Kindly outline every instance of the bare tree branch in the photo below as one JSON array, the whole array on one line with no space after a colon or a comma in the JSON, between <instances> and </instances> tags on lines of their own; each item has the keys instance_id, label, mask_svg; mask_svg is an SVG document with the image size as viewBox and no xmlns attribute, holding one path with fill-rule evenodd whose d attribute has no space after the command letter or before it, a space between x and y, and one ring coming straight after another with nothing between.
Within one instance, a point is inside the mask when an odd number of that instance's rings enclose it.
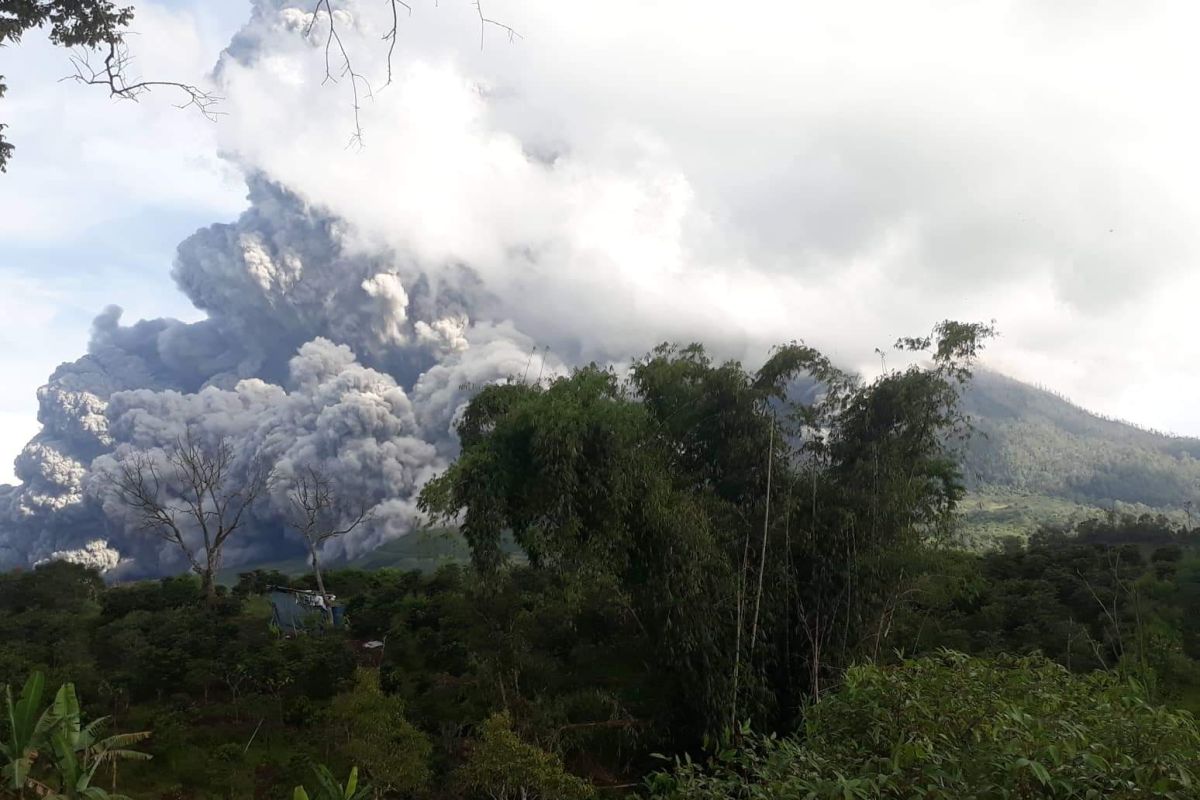
<instances>
[{"instance_id":1,"label":"bare tree branch","mask_svg":"<svg viewBox=\"0 0 1200 800\"><path fill-rule=\"evenodd\" d=\"M383 36L383 40L390 41L387 58L387 79L385 86L392 84L392 65L393 55L396 43L398 26L398 6L403 6L411 17L412 10L411 6L401 0L389 0L390 7L392 18L392 26L388 33Z\"/></svg>"},{"instance_id":2,"label":"bare tree branch","mask_svg":"<svg viewBox=\"0 0 1200 800\"><path fill-rule=\"evenodd\" d=\"M133 79L128 76L133 59L123 38L126 33L117 31L107 41L107 51L101 64L92 63L93 54L104 50L80 49L71 54L70 61L74 72L59 80L106 87L111 97L136 101L144 94L158 88L174 90L182 94L185 101L175 104L177 108L195 107L205 118L214 121L223 113L215 108L224 98L190 83L172 81ZM325 72L322 84L348 79L351 91L353 116L353 130L346 147L364 147L364 133L361 120L362 100L373 99L374 93L370 82L365 75L356 70L340 33L331 0L316 0L304 31L305 38L311 36L319 18L327 20L329 26L324 43ZM388 0L392 21L391 27L381 39L388 42L386 62L387 77L384 87L393 82L393 60L398 37L399 11L401 7L411 16L412 6L403 0ZM486 29L490 26L503 30L511 43L523 37L512 26L487 16L481 7L482 0L474 0L473 4L480 22L480 49L484 49ZM340 65L334 64L340 57Z\"/></svg>"},{"instance_id":3,"label":"bare tree branch","mask_svg":"<svg viewBox=\"0 0 1200 800\"><path fill-rule=\"evenodd\" d=\"M177 108L195 107L205 118L214 121L222 112L216 111L214 107L222 98L193 84L170 81L152 81L127 78L132 58L123 40L118 38L108 42L108 51L101 66L96 66L91 61L92 50L79 49L70 54L70 61L74 70L73 74L63 77L59 82L71 80L82 84L104 86L108 88L110 96L121 99L137 101L140 96L156 88L169 88L182 92L187 101L176 105Z\"/></svg>"},{"instance_id":4,"label":"bare tree branch","mask_svg":"<svg viewBox=\"0 0 1200 800\"><path fill-rule=\"evenodd\" d=\"M485 32L488 25L494 26L506 32L510 43L514 42L517 39L523 38L517 31L508 25L493 19L486 17L482 9L482 0L474 0L474 4L480 21L480 50L484 49Z\"/></svg>"},{"instance_id":5,"label":"bare tree branch","mask_svg":"<svg viewBox=\"0 0 1200 800\"><path fill-rule=\"evenodd\" d=\"M355 146L362 147L364 143L360 115L360 105L359 86L360 82L365 89L368 99L374 99L370 84L364 76L354 70L350 57L337 30L335 17L329 0L317 0L304 34L307 38L312 31L323 7L329 26L324 47L325 59L325 76L321 84L338 82L338 77L349 77L353 101L354 131L346 147ZM335 43L343 61L339 76L334 76L330 58L331 49Z\"/></svg>"}]
</instances>

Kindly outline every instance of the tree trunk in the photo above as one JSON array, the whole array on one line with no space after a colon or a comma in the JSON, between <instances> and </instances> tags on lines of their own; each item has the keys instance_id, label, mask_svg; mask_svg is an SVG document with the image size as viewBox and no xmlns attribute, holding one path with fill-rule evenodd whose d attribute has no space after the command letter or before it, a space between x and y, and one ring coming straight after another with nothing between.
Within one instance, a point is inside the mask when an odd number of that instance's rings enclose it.
<instances>
[{"instance_id":1,"label":"tree trunk","mask_svg":"<svg viewBox=\"0 0 1200 800\"><path fill-rule=\"evenodd\" d=\"M323 577L319 565L319 561L316 549L310 547L311 563L319 593L325 605L325 612L328 623L332 626L334 623L334 619L331 602L323 581Z\"/></svg>"},{"instance_id":2,"label":"tree trunk","mask_svg":"<svg viewBox=\"0 0 1200 800\"><path fill-rule=\"evenodd\" d=\"M209 604L213 603L216 599L216 591L213 566L210 562L206 568L201 573L201 577L202 591Z\"/></svg>"}]
</instances>

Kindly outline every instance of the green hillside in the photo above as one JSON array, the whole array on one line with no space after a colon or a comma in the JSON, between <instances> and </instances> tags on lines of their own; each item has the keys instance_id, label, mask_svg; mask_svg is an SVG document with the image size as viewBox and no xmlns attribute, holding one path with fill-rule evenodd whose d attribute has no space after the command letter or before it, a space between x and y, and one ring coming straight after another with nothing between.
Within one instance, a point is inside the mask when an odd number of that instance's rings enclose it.
<instances>
[{"instance_id":1,"label":"green hillside","mask_svg":"<svg viewBox=\"0 0 1200 800\"><path fill-rule=\"evenodd\" d=\"M430 572L448 562L464 562L469 559L470 553L467 543L457 532L449 529L429 529L414 532L406 536L385 543L372 551L349 561L344 565L351 568L368 569L392 568Z\"/></svg>"},{"instance_id":2,"label":"green hillside","mask_svg":"<svg viewBox=\"0 0 1200 800\"><path fill-rule=\"evenodd\" d=\"M993 372L980 370L963 400L977 431L964 450L964 469L972 492L962 511L967 542L980 545L1003 535L1026 535L1042 524L1066 524L1110 512L1164 515L1177 522L1188 522L1190 505L1200 493L1200 439L1171 436L1095 415L1048 391L1040 389Z\"/></svg>"},{"instance_id":3,"label":"green hillside","mask_svg":"<svg viewBox=\"0 0 1200 800\"><path fill-rule=\"evenodd\" d=\"M429 528L415 531L405 536L386 542L373 550L351 559L327 563L326 568L347 568L368 570L387 569L431 573L447 563L464 563L470 559L470 551L466 541L456 530L447 528ZM255 569L266 571L274 570L292 576L308 575L309 567L304 557L277 561L232 568L221 572L221 583L231 586L237 582L239 573ZM505 551L516 557L519 550L510 542L505 542Z\"/></svg>"}]
</instances>

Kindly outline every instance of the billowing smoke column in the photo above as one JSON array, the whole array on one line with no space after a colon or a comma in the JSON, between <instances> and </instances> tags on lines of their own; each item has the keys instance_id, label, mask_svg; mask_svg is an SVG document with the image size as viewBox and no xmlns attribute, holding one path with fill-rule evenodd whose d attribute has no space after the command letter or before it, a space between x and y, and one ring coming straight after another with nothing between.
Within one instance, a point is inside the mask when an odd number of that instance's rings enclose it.
<instances>
[{"instance_id":1,"label":"billowing smoke column","mask_svg":"<svg viewBox=\"0 0 1200 800\"><path fill-rule=\"evenodd\" d=\"M273 465L283 482L302 467L318 467L342 493L373 508L371 522L331 545L329 556L354 556L412 529L417 491L454 455L453 422L473 387L535 370L552 374L562 367L543 363L533 344L510 325L471 321L473 283L464 269L457 286L440 286L398 258L346 256L340 223L257 174L249 180L251 208L235 223L202 229L180 245L173 273L180 287L210 319L190 324L162 319L121 326L119 308L109 307L96 319L88 354L57 369L39 393L41 430L15 461L21 485L0 490L0 567L27 566L57 558L93 564L120 576L155 574L187 568L177 549L130 527L105 475L114 460L133 450L156 452L189 431L226 438L244 459L257 455ZM245 534L230 539L224 554L228 567L283 555L298 549L281 522L286 498L281 489L264 498Z\"/></svg>"},{"instance_id":2,"label":"billowing smoke column","mask_svg":"<svg viewBox=\"0 0 1200 800\"><path fill-rule=\"evenodd\" d=\"M134 451L157 453L186 431L228 439L241 459L262 458L284 479L300 467L318 467L343 495L372 506L371 522L331 546L331 556L356 554L412 529L416 494L455 454L454 421L474 387L495 381L553 376L565 368L545 347L571 361L624 359L659 342L721 328L732 341L729 308L745 308L767 342L783 338L768 326L792 317L779 298L780 279L712 265L708 218L697 208L689 182L651 140L599 128L571 146L540 141L513 86L488 86L417 46L397 48L396 81L360 111L369 142L362 152L342 148L353 122L344 85L322 86L326 18L305 36L310 13L280 0L256 0L251 20L222 55L216 73L229 113L220 126L222 152L246 177L250 205L236 222L203 228L180 244L171 275L206 319L195 324L160 318L123 326L119 307L98 315L86 356L58 368L39 391L41 431L17 458L18 487L0 487L0 567L24 566L58 558L97 564L122 578L185 569L176 548L132 527L103 475L112 462ZM285 497L277 490L256 507L251 525L225 545L225 567L285 556L300 549L282 522ZM345 0L335 21L360 70L383 75L381 36L389 27L385 5ZM460 45L475 39L469 30L454 30Z\"/></svg>"}]
</instances>

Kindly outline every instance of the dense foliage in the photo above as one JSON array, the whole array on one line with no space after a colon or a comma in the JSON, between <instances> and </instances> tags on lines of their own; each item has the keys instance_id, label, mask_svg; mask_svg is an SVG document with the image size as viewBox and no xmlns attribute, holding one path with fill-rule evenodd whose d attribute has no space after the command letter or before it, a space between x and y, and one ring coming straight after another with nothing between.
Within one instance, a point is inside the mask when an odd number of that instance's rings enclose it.
<instances>
[{"instance_id":1,"label":"dense foliage","mask_svg":"<svg viewBox=\"0 0 1200 800\"><path fill-rule=\"evenodd\" d=\"M991 329L945 322L930 337L900 340L900 349L926 353L934 367L890 372L867 385L841 372L816 350L795 344L781 348L754 374L735 362L713 363L700 346L661 348L633 366L627 379L593 365L546 387L518 383L484 388L470 405L458 427L463 450L456 463L422 492L422 508L448 519L459 519L478 570L495 575L502 562L499 544L508 531L532 564L577 584L605 580L646 637L647 669L659 676L678 717L669 726L698 738L749 718L767 726L794 723L806 698L819 694L823 682L857 657L879 652L906 554L947 533L963 486L945 441L963 432L956 401L970 364Z\"/></svg>"},{"instance_id":2,"label":"dense foliage","mask_svg":"<svg viewBox=\"0 0 1200 800\"><path fill-rule=\"evenodd\" d=\"M1010 540L1004 548L980 556L946 552L931 559L925 575L914 585L911 600L898 620L892 644L910 653L946 647L984 655L1041 653L1074 670L1107 670L1138 679L1158 698L1200 712L1200 581L1200 531L1177 530L1159 518L1130 518L1084 522L1071 531L1045 528L1024 545Z\"/></svg>"},{"instance_id":3,"label":"dense foliage","mask_svg":"<svg viewBox=\"0 0 1200 800\"><path fill-rule=\"evenodd\" d=\"M857 797L1187 796L1195 771L1195 729L1185 711L1200 702L1200 538L1163 518L1113 518L1044 532L980 556L952 547L962 489L953 443L967 430L957 399L987 328L945 324L927 338L901 340L902 349L925 352L930 362L862 383L802 345L783 347L757 372L710 360L701 347L660 347L623 376L592 366L544 385L515 383L483 389L461 417L462 456L421 495L425 508L461 531L409 559L426 571L327 569L321 581L344 602L347 626L287 635L270 624L270 587L314 588L317 580L263 568L209 594L194 575L112 587L83 567L59 562L0 577L0 682L21 688L35 672L78 691L77 728L152 732L139 746L153 760L104 766L105 790L139 798L581 798L641 791L676 797ZM74 785L50 758L80 750L41 745L35 766L47 786ZM18 758L29 738L7 733L0 740ZM681 756L666 772L656 752Z\"/></svg>"},{"instance_id":4,"label":"dense foliage","mask_svg":"<svg viewBox=\"0 0 1200 800\"><path fill-rule=\"evenodd\" d=\"M1192 716L1151 705L1139 689L1102 672L1079 676L1040 657L982 660L948 652L891 667L857 666L846 673L844 685L810 709L803 738L758 737L704 765L684 760L670 773L655 775L648 781L656 797L702 800L810 798L874 798L958 800L965 798L1194 798L1200 778L1200 732Z\"/></svg>"},{"instance_id":5,"label":"dense foliage","mask_svg":"<svg viewBox=\"0 0 1200 800\"><path fill-rule=\"evenodd\" d=\"M115 785L118 762L125 760L148 760L150 755L130 747L150 736L146 731L105 735L106 717L99 717L85 724L73 684L63 684L50 703L43 708L44 676L38 671L30 675L16 701L9 686L5 693L5 708L8 723L0 750L4 758L3 773L5 788L22 797L27 790L50 800L74 800L81 797L90 800L115 800L122 796L109 793L98 785L100 768L111 769Z\"/></svg>"}]
</instances>

